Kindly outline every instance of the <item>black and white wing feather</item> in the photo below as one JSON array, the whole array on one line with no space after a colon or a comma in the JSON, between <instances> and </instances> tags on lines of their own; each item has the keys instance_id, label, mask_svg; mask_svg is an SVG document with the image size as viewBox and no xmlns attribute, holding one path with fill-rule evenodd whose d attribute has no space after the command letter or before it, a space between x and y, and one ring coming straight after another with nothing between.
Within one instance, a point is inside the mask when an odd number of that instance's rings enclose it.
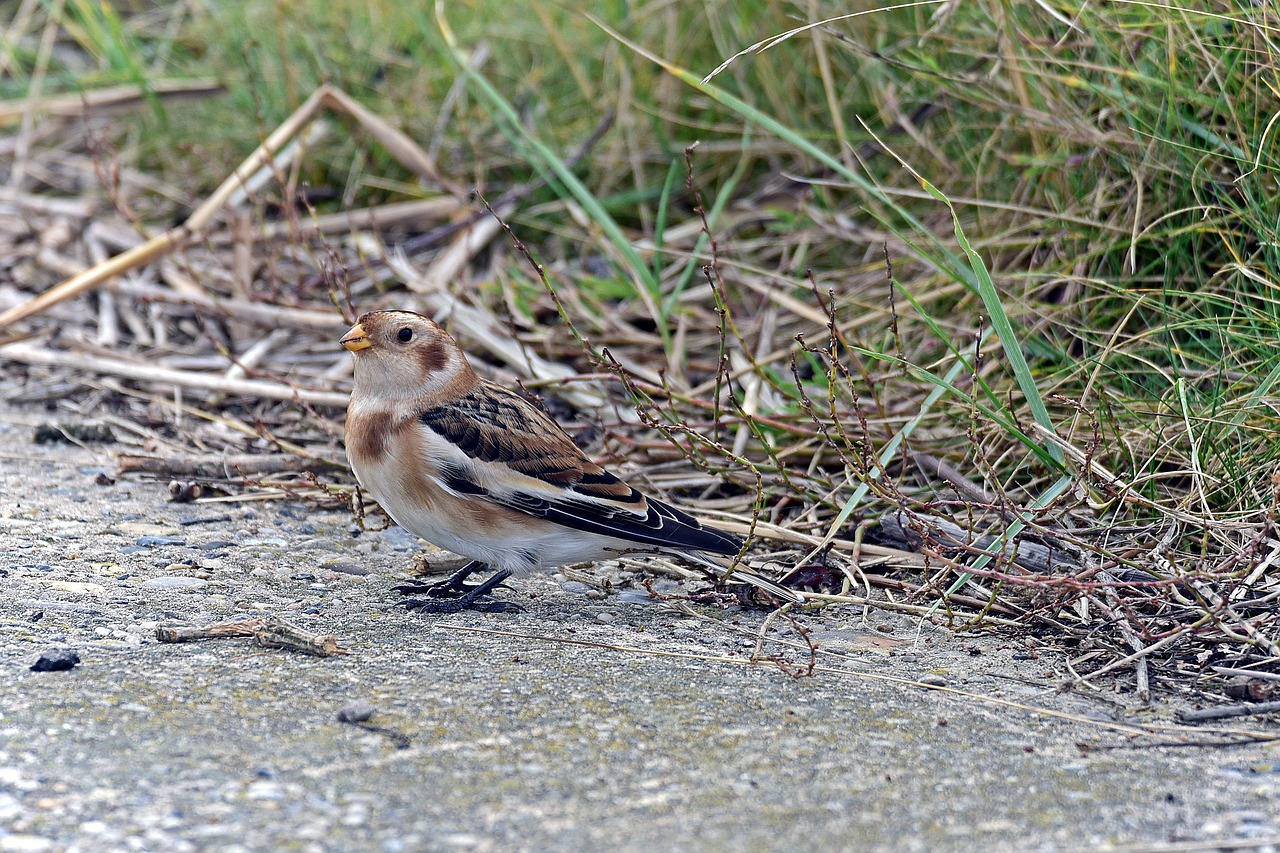
<instances>
[{"instance_id":1,"label":"black and white wing feather","mask_svg":"<svg viewBox=\"0 0 1280 853\"><path fill-rule=\"evenodd\" d=\"M442 484L455 492L482 498L499 505L581 531L622 539L643 546L734 555L740 550L743 542L731 534L705 526L690 515L666 503L648 497L591 461L553 419L525 398L507 389L487 384L452 402L418 411L419 421L459 451L455 459L437 463Z\"/></svg>"}]
</instances>

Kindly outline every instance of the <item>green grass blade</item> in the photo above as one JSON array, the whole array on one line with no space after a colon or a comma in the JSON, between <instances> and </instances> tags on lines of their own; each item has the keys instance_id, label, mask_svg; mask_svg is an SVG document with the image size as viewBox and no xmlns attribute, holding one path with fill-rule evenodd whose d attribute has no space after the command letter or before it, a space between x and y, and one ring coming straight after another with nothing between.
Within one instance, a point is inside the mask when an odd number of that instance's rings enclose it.
<instances>
[{"instance_id":1,"label":"green grass blade","mask_svg":"<svg viewBox=\"0 0 1280 853\"><path fill-rule=\"evenodd\" d=\"M488 80L471 66L459 48L455 37L443 15L443 9L438 3L436 11L436 22L445 40L449 54L459 71L497 115L508 132L519 138L540 165L550 170L568 193L599 227L626 262L626 271L647 301L654 305L660 293L660 283L621 228L600 202L555 152L525 128L515 108ZM668 347L670 332L659 316L655 316L659 331Z\"/></svg>"}]
</instances>

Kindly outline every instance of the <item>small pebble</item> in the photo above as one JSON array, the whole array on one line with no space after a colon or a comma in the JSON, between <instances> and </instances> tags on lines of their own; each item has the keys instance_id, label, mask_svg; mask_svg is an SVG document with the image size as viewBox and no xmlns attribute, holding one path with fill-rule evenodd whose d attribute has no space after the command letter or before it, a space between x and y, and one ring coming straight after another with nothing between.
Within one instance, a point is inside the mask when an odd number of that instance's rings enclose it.
<instances>
[{"instance_id":1,"label":"small pebble","mask_svg":"<svg viewBox=\"0 0 1280 853\"><path fill-rule=\"evenodd\" d=\"M208 585L209 581L198 578L183 576L165 576L148 579L141 584L142 587L156 589L197 589Z\"/></svg>"},{"instance_id":2,"label":"small pebble","mask_svg":"<svg viewBox=\"0 0 1280 853\"><path fill-rule=\"evenodd\" d=\"M271 780L260 779L248 784L246 791L246 799L253 801L282 800L286 796L283 786L279 783Z\"/></svg>"},{"instance_id":3,"label":"small pebble","mask_svg":"<svg viewBox=\"0 0 1280 853\"><path fill-rule=\"evenodd\" d=\"M291 549L295 551L336 551L340 550L339 544L330 539L318 538L305 540L291 545Z\"/></svg>"},{"instance_id":4,"label":"small pebble","mask_svg":"<svg viewBox=\"0 0 1280 853\"><path fill-rule=\"evenodd\" d=\"M368 700L357 700L340 709L336 715L337 721L345 723L356 723L367 722L375 712L374 706Z\"/></svg>"},{"instance_id":5,"label":"small pebble","mask_svg":"<svg viewBox=\"0 0 1280 853\"><path fill-rule=\"evenodd\" d=\"M201 550L218 550L230 547L236 547L237 543L226 540L210 540L212 541L197 544L194 547Z\"/></svg>"},{"instance_id":6,"label":"small pebble","mask_svg":"<svg viewBox=\"0 0 1280 853\"><path fill-rule=\"evenodd\" d=\"M69 670L80 663L80 657L75 651L68 649L52 649L44 652L29 669L35 672L49 672Z\"/></svg>"},{"instance_id":7,"label":"small pebble","mask_svg":"<svg viewBox=\"0 0 1280 853\"><path fill-rule=\"evenodd\" d=\"M397 551L409 551L414 550L417 546L417 538L404 529L398 526L393 526L380 533L384 541Z\"/></svg>"},{"instance_id":8,"label":"small pebble","mask_svg":"<svg viewBox=\"0 0 1280 853\"><path fill-rule=\"evenodd\" d=\"M930 673L919 677L915 680L920 684L932 687L945 687L949 684L946 678L938 674Z\"/></svg>"},{"instance_id":9,"label":"small pebble","mask_svg":"<svg viewBox=\"0 0 1280 853\"><path fill-rule=\"evenodd\" d=\"M614 614L609 612L603 612L595 614L595 621L604 624L609 624L614 622L616 618Z\"/></svg>"},{"instance_id":10,"label":"small pebble","mask_svg":"<svg viewBox=\"0 0 1280 853\"><path fill-rule=\"evenodd\" d=\"M638 604L645 604L647 605L656 603L657 599L651 597L648 591L639 589L629 589L621 592L617 595L616 600L621 603Z\"/></svg>"},{"instance_id":11,"label":"small pebble","mask_svg":"<svg viewBox=\"0 0 1280 853\"><path fill-rule=\"evenodd\" d=\"M185 537L168 536L144 535L139 537L135 541L135 545L145 547L172 545L182 546L186 544Z\"/></svg>"},{"instance_id":12,"label":"small pebble","mask_svg":"<svg viewBox=\"0 0 1280 853\"><path fill-rule=\"evenodd\" d=\"M323 568L329 571L350 575L359 576L365 576L371 573L372 569L367 565L353 561L339 560L324 563Z\"/></svg>"},{"instance_id":13,"label":"small pebble","mask_svg":"<svg viewBox=\"0 0 1280 853\"><path fill-rule=\"evenodd\" d=\"M189 526L203 524L232 522L231 516L225 515L219 515L199 517L195 516L183 516L178 519L178 524L182 526Z\"/></svg>"}]
</instances>

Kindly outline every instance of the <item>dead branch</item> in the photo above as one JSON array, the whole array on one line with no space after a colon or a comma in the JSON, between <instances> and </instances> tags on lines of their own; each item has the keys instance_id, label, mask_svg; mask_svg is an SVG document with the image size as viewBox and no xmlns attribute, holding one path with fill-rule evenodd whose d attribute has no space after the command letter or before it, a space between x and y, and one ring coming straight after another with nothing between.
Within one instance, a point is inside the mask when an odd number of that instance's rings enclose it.
<instances>
[{"instance_id":1,"label":"dead branch","mask_svg":"<svg viewBox=\"0 0 1280 853\"><path fill-rule=\"evenodd\" d=\"M322 472L337 467L345 469L346 463L340 461L280 454L244 454L223 456L215 455L185 456L181 457L122 454L116 457L116 475L143 473L163 477L192 477L212 479L235 479L245 476L280 473Z\"/></svg>"},{"instance_id":2,"label":"dead branch","mask_svg":"<svg viewBox=\"0 0 1280 853\"><path fill-rule=\"evenodd\" d=\"M209 639L232 638L253 638L259 645L270 648L283 648L323 657L349 654L337 636L311 634L276 617L266 617L202 627L194 626L161 626L156 629L156 639L163 643L179 643Z\"/></svg>"},{"instance_id":3,"label":"dead branch","mask_svg":"<svg viewBox=\"0 0 1280 853\"><path fill-rule=\"evenodd\" d=\"M25 341L0 346L0 356L27 364L68 368L73 370L117 376L135 380L211 390L233 395L285 401L297 401L343 409L348 404L348 394L299 388L264 380L230 379L223 376L160 367L155 365L130 362L118 359L39 347Z\"/></svg>"},{"instance_id":4,"label":"dead branch","mask_svg":"<svg viewBox=\"0 0 1280 853\"><path fill-rule=\"evenodd\" d=\"M231 197L241 191L259 169L272 163L276 154L324 109L333 109L353 117L403 165L422 177L451 191L456 198L465 197L465 191L442 178L430 156L404 134L370 112L340 90L325 83L240 164L184 223L64 281L35 297L0 314L0 330L92 289L123 273L152 262L185 246L211 224Z\"/></svg>"},{"instance_id":5,"label":"dead branch","mask_svg":"<svg viewBox=\"0 0 1280 853\"><path fill-rule=\"evenodd\" d=\"M895 509L884 514L879 520L881 537L889 543L907 550L918 551L928 544L939 546L949 550L973 553L996 553L1028 572L1063 574L1077 571L1081 568L1072 555L1060 549L1054 549L1023 539L998 544L1000 537L992 534L979 535L945 519L930 515L918 515L919 522L927 528L927 537L912 528L910 519L900 510Z\"/></svg>"}]
</instances>

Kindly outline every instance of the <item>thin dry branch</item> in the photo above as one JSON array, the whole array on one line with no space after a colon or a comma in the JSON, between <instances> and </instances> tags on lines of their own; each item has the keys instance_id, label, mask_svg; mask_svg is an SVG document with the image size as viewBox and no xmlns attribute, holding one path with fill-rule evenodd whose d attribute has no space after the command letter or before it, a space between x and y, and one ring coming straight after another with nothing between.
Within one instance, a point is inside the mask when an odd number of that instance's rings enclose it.
<instances>
[{"instance_id":1,"label":"thin dry branch","mask_svg":"<svg viewBox=\"0 0 1280 853\"><path fill-rule=\"evenodd\" d=\"M27 114L67 117L75 117L139 105L149 96L167 99L201 97L220 93L225 88L218 81L210 79L163 79L149 83L145 90L139 85L123 85L69 94L0 102L0 126L17 123Z\"/></svg>"},{"instance_id":2,"label":"thin dry branch","mask_svg":"<svg viewBox=\"0 0 1280 853\"><path fill-rule=\"evenodd\" d=\"M115 457L117 475L143 473L164 477L193 477L227 479L272 473L322 472L337 467L345 468L345 461L310 458L283 454L256 454L167 456L120 454Z\"/></svg>"},{"instance_id":3,"label":"thin dry branch","mask_svg":"<svg viewBox=\"0 0 1280 853\"><path fill-rule=\"evenodd\" d=\"M348 394L299 388L264 380L230 379L224 376L199 373L125 361L118 359L39 347L24 341L0 346L0 356L27 364L68 368L72 370L116 376L137 380L210 390L234 395L265 399L302 402L344 409L348 402Z\"/></svg>"},{"instance_id":4,"label":"thin dry branch","mask_svg":"<svg viewBox=\"0 0 1280 853\"><path fill-rule=\"evenodd\" d=\"M64 281L25 303L13 307L0 315L0 330L101 285L120 274L152 262L185 246L211 224L231 197L240 191L258 170L273 162L276 154L325 108L338 110L354 118L403 165L428 180L447 188L458 198L466 193L440 176L433 160L404 134L360 105L343 92L325 83L247 158L232 173L184 223Z\"/></svg>"},{"instance_id":5,"label":"thin dry branch","mask_svg":"<svg viewBox=\"0 0 1280 853\"><path fill-rule=\"evenodd\" d=\"M283 648L323 657L350 654L337 636L313 634L276 617L266 617L201 627L189 626L159 626L156 630L157 641L164 643L179 643L210 639L237 638L252 638L261 646L269 648Z\"/></svg>"}]
</instances>

